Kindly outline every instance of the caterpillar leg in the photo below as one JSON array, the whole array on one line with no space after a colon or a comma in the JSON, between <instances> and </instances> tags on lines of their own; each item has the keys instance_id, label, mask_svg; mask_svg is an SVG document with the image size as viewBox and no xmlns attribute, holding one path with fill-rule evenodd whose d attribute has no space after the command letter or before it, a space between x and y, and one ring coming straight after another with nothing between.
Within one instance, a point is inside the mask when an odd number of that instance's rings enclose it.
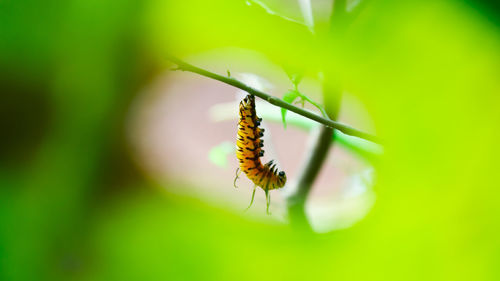
<instances>
[{"instance_id":1,"label":"caterpillar leg","mask_svg":"<svg viewBox=\"0 0 500 281\"><path fill-rule=\"evenodd\" d=\"M270 210L269 212L271 197L268 189L265 190L266 200L266 213L269 215L271 215Z\"/></svg>"},{"instance_id":2,"label":"caterpillar leg","mask_svg":"<svg viewBox=\"0 0 500 281\"><path fill-rule=\"evenodd\" d=\"M241 173L241 171L239 167L236 169L235 178L233 184L235 188L238 188L238 186L236 186L236 182L239 177L239 176Z\"/></svg>"},{"instance_id":3,"label":"caterpillar leg","mask_svg":"<svg viewBox=\"0 0 500 281\"><path fill-rule=\"evenodd\" d=\"M258 185L254 185L254 188L252 194L251 201L249 205L245 210L246 211L251 207L253 203L256 190L257 186Z\"/></svg>"}]
</instances>

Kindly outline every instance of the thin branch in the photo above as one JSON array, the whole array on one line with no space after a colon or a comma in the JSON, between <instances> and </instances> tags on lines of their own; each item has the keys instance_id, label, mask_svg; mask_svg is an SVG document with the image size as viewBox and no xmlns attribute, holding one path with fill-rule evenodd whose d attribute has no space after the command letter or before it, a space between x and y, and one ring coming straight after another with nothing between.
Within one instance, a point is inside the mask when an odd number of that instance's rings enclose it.
<instances>
[{"instance_id":1,"label":"thin branch","mask_svg":"<svg viewBox=\"0 0 500 281\"><path fill-rule=\"evenodd\" d=\"M222 76L217 74L197 67L187 63L177 58L169 57L169 60L178 66L175 70L179 70L193 72L233 86L256 96L276 106L287 109L300 115L334 129L336 129L348 135L357 137L377 143L381 144L381 140L377 136L367 133L333 120L322 117L304 109L295 106L275 97L253 88L231 77Z\"/></svg>"},{"instance_id":2,"label":"thin branch","mask_svg":"<svg viewBox=\"0 0 500 281\"><path fill-rule=\"evenodd\" d=\"M291 224L296 227L310 229L310 225L306 216L305 209L305 203L309 192L323 165L328 153L332 139L333 130L331 128L323 126L320 130L318 135L314 137L314 142L307 153L307 157L299 170L297 181L286 198L287 206Z\"/></svg>"}]
</instances>

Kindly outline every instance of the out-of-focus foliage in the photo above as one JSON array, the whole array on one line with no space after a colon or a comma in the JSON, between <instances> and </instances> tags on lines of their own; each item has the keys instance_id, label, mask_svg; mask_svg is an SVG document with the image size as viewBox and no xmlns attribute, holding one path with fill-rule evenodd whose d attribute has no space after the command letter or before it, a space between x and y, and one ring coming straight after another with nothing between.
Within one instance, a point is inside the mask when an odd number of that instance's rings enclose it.
<instances>
[{"instance_id":1,"label":"out-of-focus foliage","mask_svg":"<svg viewBox=\"0 0 500 281\"><path fill-rule=\"evenodd\" d=\"M323 34L325 22L318 22L317 34L313 35L307 27L268 13L260 7L233 0L196 1L0 1L0 83L2 116L0 168L0 280L308 280L323 279L348 280L500 280L500 238L500 213L496 175L499 158L500 51L499 28L482 12L460 1L371 1L345 34L329 41ZM372 211L363 221L348 229L320 236L307 235L284 226L251 221L192 200L173 196L146 179L136 170L127 147L123 129L130 100L147 81L168 51L180 56L227 46L258 50L286 69L301 69L305 75L325 69L337 77L343 87L364 102L373 118L379 136L385 140L384 154L376 168L376 202Z\"/></svg>"},{"instance_id":2,"label":"out-of-focus foliage","mask_svg":"<svg viewBox=\"0 0 500 281\"><path fill-rule=\"evenodd\" d=\"M218 166L225 168L227 168L228 164L228 157L234 153L234 144L230 142L223 142L216 146L211 149L209 153L209 158L212 163Z\"/></svg>"}]
</instances>

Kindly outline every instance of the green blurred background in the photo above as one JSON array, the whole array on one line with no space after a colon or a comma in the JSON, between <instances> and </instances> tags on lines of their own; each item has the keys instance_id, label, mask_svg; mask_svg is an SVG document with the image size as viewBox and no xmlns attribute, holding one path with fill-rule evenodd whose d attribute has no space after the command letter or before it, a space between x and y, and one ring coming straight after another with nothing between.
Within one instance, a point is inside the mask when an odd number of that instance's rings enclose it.
<instances>
[{"instance_id":1,"label":"green blurred background","mask_svg":"<svg viewBox=\"0 0 500 281\"><path fill-rule=\"evenodd\" d=\"M278 13L273 15L254 2L228 0L202 1L113 1L44 1L0 0L0 280L500 280L500 217L498 180L500 123L500 10L496 1L367 1L345 33L328 37L330 1L312 1L315 33L302 23L297 1L261 1ZM367 110L378 136L384 139L384 153L376 163L375 204L365 218L348 228L321 234L303 233L284 224L249 219L237 212L212 205L196 197L169 192L170 188L189 188L189 179L157 180L140 166L127 136L132 105L150 83L168 70L167 53L183 57L228 47L251 50L264 56L270 63L314 80L319 70L328 70L347 92L359 99ZM231 62L220 55L214 58L231 70ZM210 103L212 97L201 92L194 94ZM193 178L204 171L198 167L191 171ZM222 180L232 189L232 177ZM177 150L192 150L188 145ZM164 112L173 121L177 117Z\"/></svg>"}]
</instances>

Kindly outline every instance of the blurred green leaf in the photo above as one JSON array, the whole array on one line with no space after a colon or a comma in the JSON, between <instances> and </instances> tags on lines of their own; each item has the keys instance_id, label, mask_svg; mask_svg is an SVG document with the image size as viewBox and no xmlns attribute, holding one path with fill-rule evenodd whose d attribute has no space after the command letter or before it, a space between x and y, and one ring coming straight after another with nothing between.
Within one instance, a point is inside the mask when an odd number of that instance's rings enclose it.
<instances>
[{"instance_id":1,"label":"blurred green leaf","mask_svg":"<svg viewBox=\"0 0 500 281\"><path fill-rule=\"evenodd\" d=\"M227 158L229 154L234 152L234 144L228 141L226 141L212 148L209 153L209 160L215 165L223 168L227 168L228 164L228 162Z\"/></svg>"}]
</instances>

